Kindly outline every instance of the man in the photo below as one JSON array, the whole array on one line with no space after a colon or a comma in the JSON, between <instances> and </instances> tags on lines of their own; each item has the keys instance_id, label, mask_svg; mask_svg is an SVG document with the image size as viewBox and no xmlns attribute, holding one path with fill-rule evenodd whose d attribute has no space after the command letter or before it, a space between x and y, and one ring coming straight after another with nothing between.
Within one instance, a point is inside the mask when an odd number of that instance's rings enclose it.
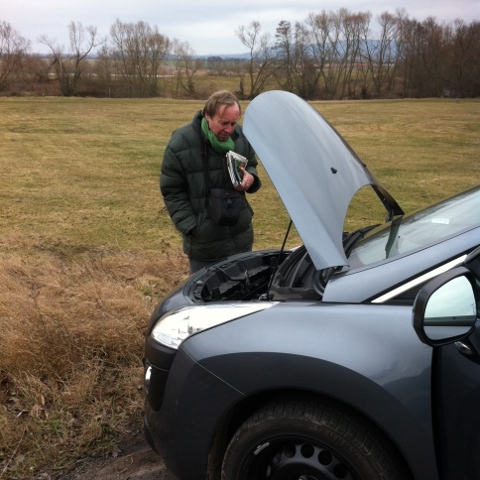
<instances>
[{"instance_id":1,"label":"man","mask_svg":"<svg viewBox=\"0 0 480 480\"><path fill-rule=\"evenodd\" d=\"M161 168L160 187L169 215L183 237L183 250L189 259L191 273L233 254L252 250L254 239L252 221L253 211L245 196L245 192L254 193L260 188L261 184L256 168L257 164L255 153L237 122L241 115L241 106L236 96L229 92L222 90L211 95L202 110L196 113L192 122L174 131L165 151ZM241 205L238 219L232 227L215 223L207 208L210 189L221 189L231 192L235 190L240 192ZM227 151L234 151L247 158L248 162L246 168L241 168L242 183L234 187L229 175L226 158Z\"/></svg>"}]
</instances>

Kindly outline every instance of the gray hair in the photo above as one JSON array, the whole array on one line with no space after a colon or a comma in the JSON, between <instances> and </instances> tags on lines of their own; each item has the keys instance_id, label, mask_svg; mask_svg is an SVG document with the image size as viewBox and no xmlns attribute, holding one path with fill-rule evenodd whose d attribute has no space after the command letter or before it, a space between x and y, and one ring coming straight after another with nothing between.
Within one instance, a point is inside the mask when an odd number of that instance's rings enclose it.
<instances>
[{"instance_id":1,"label":"gray hair","mask_svg":"<svg viewBox=\"0 0 480 480\"><path fill-rule=\"evenodd\" d=\"M212 94L207 100L204 107L202 112L203 116L210 115L208 116L213 117L223 105L230 107L230 106L237 105L239 109L239 116L241 116L241 107L238 98L232 93L226 90L221 90Z\"/></svg>"}]
</instances>

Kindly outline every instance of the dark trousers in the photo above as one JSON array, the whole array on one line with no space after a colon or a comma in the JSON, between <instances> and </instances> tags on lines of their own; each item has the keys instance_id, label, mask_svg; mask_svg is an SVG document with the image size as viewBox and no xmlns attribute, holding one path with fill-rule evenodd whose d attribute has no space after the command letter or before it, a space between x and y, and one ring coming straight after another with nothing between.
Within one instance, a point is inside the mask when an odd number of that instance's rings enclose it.
<instances>
[{"instance_id":1,"label":"dark trousers","mask_svg":"<svg viewBox=\"0 0 480 480\"><path fill-rule=\"evenodd\" d=\"M220 259L213 261L202 261L194 260L189 258L190 271L190 275L194 273L203 268L218 262L222 260ZM249 252L253 250L251 246L250 247L239 253Z\"/></svg>"},{"instance_id":2,"label":"dark trousers","mask_svg":"<svg viewBox=\"0 0 480 480\"><path fill-rule=\"evenodd\" d=\"M216 261L212 262L213 261L207 262L209 261L201 261L190 259L189 258L190 271L190 275L205 267L206 267L214 263L216 263Z\"/></svg>"}]
</instances>

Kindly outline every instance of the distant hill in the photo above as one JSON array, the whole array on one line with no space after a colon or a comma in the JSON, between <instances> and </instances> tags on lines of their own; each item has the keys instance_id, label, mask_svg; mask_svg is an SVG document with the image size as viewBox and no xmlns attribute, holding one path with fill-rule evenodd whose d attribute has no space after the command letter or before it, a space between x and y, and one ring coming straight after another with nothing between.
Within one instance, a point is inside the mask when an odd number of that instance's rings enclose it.
<instances>
[{"instance_id":1,"label":"distant hill","mask_svg":"<svg viewBox=\"0 0 480 480\"><path fill-rule=\"evenodd\" d=\"M202 55L194 55L193 58L198 59L219 59L223 60L230 59L235 59L246 60L250 58L250 54L248 53L243 53L239 54L224 54Z\"/></svg>"}]
</instances>

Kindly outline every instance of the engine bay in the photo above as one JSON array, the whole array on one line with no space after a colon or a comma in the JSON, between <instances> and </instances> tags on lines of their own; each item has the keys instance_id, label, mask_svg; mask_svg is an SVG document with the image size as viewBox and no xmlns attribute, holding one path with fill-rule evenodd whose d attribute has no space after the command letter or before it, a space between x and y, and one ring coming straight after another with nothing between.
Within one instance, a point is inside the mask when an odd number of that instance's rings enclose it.
<instances>
[{"instance_id":1,"label":"engine bay","mask_svg":"<svg viewBox=\"0 0 480 480\"><path fill-rule=\"evenodd\" d=\"M229 258L224 262L218 263L204 270L200 276L193 279L189 293L190 298L197 302L261 300L269 300L278 301L306 299L320 299L322 291L319 287L321 276L316 270L304 246L292 250L283 251L279 250L258 251Z\"/></svg>"}]
</instances>

